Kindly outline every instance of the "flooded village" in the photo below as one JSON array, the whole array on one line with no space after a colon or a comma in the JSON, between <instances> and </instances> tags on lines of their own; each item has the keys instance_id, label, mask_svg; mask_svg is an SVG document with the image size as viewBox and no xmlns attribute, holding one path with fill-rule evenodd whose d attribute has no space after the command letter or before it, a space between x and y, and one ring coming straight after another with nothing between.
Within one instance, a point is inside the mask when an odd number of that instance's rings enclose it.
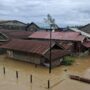
<instances>
[{"instance_id":1,"label":"flooded village","mask_svg":"<svg viewBox=\"0 0 90 90\"><path fill-rule=\"evenodd\" d=\"M22 22L15 20L10 20L8 21L0 21L0 90L61 90L88 90L90 89L90 39L90 30L90 26L89 24L78 28L61 28L57 26L54 25L54 28L49 28L44 26L40 26L32 21L30 24L26 24ZM76 75L78 80L72 79L71 80L70 75ZM86 80L84 81L79 78L81 77ZM89 83L85 82L85 81L89 81Z\"/></svg>"}]
</instances>

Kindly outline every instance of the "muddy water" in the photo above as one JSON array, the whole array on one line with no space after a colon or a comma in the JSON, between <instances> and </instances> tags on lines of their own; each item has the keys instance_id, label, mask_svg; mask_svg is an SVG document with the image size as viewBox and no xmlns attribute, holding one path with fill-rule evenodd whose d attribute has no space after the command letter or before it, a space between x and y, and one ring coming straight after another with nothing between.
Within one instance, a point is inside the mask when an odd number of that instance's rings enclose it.
<instances>
[{"instance_id":1,"label":"muddy water","mask_svg":"<svg viewBox=\"0 0 90 90\"><path fill-rule=\"evenodd\" d=\"M63 66L59 67L53 69L51 74L48 73L48 68L47 68L40 66L35 67L35 65L24 62L22 62L8 58L4 55L1 55L0 58L0 90L47 90L48 84L47 85L48 80L50 80L50 84L51 88L48 90L90 90L90 84L88 84L72 80L71 81L68 77L69 74L74 74L81 75L81 76L90 78L90 56L84 57L80 57L76 58L76 62L71 66L65 67L67 66ZM16 71L18 71L18 80L16 77ZM3 71L3 67L5 67L5 76L3 72ZM30 75L32 75L32 84L31 82ZM67 71L66 72L63 70L67 69Z\"/></svg>"}]
</instances>

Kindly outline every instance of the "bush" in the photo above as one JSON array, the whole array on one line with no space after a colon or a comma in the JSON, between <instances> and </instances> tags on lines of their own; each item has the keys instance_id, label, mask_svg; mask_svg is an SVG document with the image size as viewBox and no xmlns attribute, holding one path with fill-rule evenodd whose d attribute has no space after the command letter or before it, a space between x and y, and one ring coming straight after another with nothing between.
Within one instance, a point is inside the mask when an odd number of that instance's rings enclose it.
<instances>
[{"instance_id":1,"label":"bush","mask_svg":"<svg viewBox=\"0 0 90 90\"><path fill-rule=\"evenodd\" d=\"M67 56L67 58L66 56L62 62L62 64L68 66L68 65L72 65L75 60L74 57L71 56Z\"/></svg>"}]
</instances>

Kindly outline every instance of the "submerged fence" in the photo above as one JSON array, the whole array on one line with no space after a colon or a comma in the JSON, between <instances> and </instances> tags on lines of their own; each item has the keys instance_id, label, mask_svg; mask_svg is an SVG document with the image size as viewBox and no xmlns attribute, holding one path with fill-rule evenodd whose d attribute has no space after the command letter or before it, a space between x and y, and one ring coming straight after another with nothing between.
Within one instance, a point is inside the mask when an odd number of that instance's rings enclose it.
<instances>
[{"instance_id":1,"label":"submerged fence","mask_svg":"<svg viewBox=\"0 0 90 90\"><path fill-rule=\"evenodd\" d=\"M47 79L43 77L41 78L34 74L33 73L31 74L24 73L23 71L17 70L13 70L4 66L2 67L0 67L0 72L1 70L0 74L0 78L3 78L5 80L9 79L7 80L11 82L17 82L15 81L22 82L24 85L27 81L28 84L37 86L48 89L51 88L52 88L57 85L64 81L66 79L61 77L60 76L51 78L49 80L47 77Z\"/></svg>"}]
</instances>

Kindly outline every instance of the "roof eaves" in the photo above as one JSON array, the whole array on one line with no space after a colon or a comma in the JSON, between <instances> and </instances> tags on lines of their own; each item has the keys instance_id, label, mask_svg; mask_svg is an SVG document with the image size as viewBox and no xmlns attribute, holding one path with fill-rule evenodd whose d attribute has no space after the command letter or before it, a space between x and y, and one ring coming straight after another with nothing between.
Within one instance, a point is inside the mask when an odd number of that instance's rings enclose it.
<instances>
[{"instance_id":1,"label":"roof eaves","mask_svg":"<svg viewBox=\"0 0 90 90\"><path fill-rule=\"evenodd\" d=\"M50 47L41 54L44 55L50 50L50 49ZM55 45L55 41L51 46L51 48Z\"/></svg>"},{"instance_id":2,"label":"roof eaves","mask_svg":"<svg viewBox=\"0 0 90 90\"><path fill-rule=\"evenodd\" d=\"M68 51L68 53L64 54L63 55L53 59L52 57L52 60L55 60L63 57L71 54L72 53ZM48 60L50 59L44 55L43 54L44 58L46 58Z\"/></svg>"}]
</instances>

